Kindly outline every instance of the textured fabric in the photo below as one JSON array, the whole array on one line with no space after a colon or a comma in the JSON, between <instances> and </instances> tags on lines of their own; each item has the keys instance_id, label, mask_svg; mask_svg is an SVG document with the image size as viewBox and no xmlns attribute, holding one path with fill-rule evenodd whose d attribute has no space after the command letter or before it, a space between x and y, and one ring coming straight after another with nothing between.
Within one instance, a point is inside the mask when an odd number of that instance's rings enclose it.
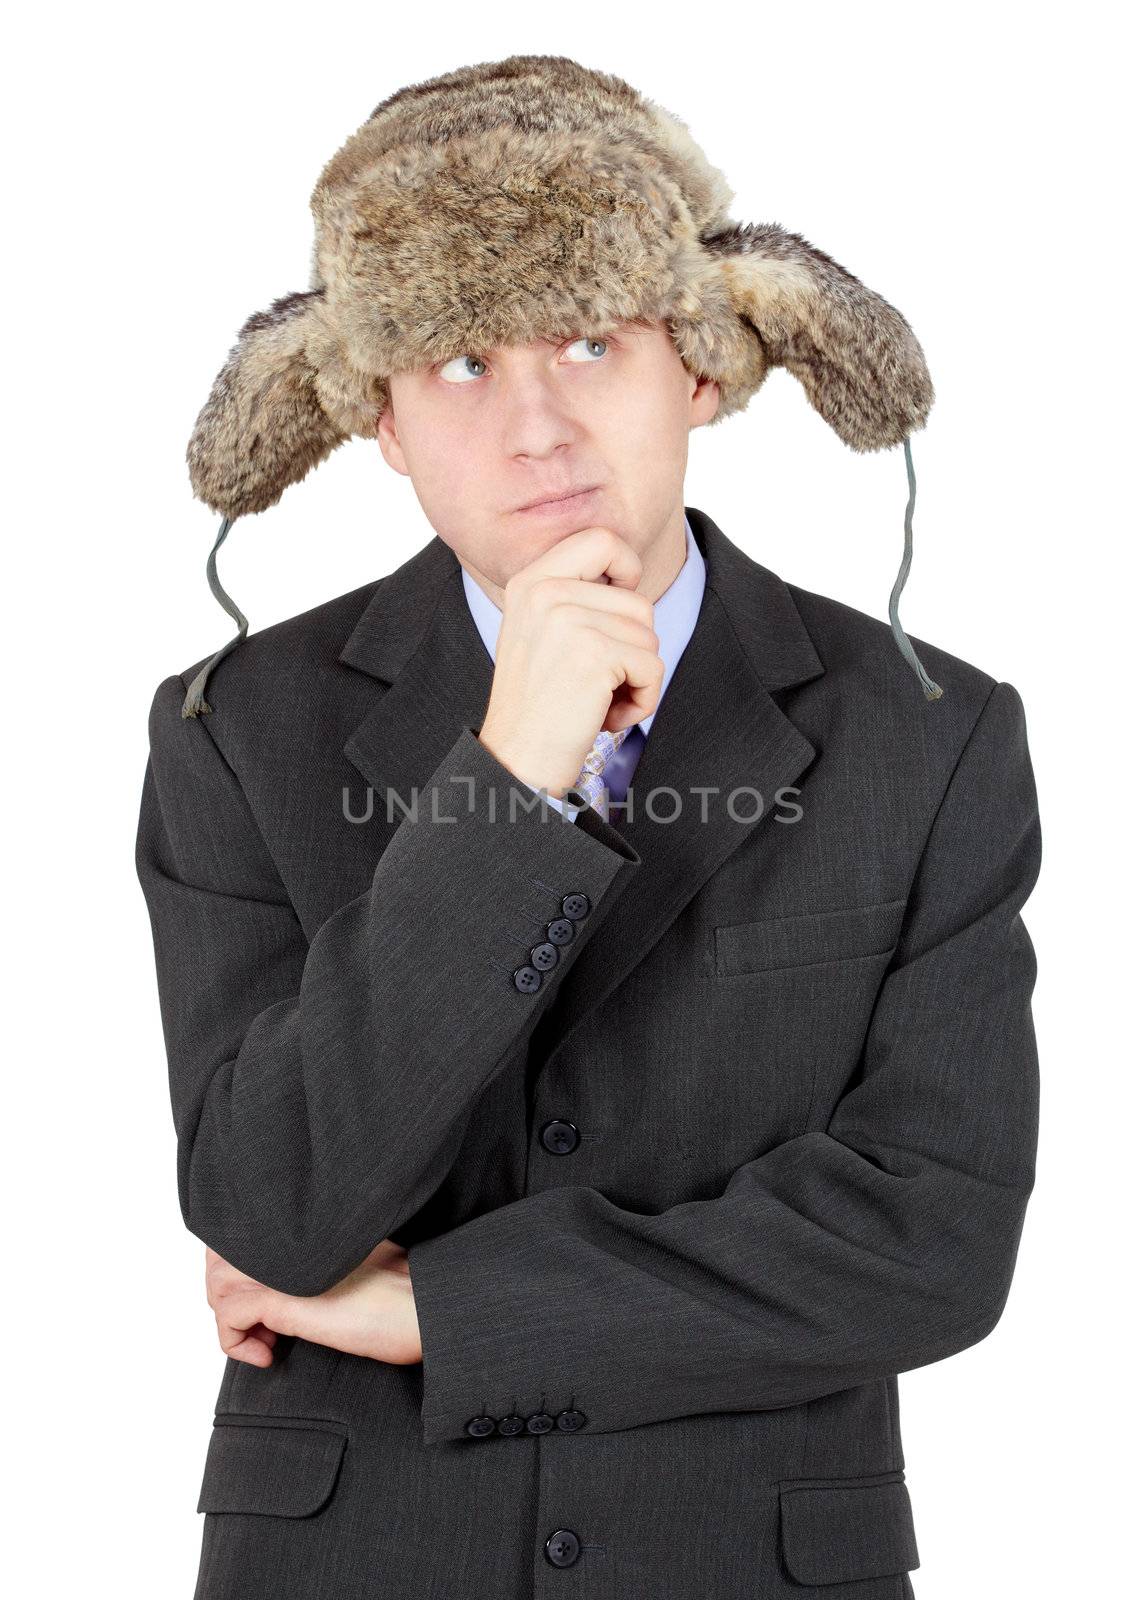
<instances>
[{"instance_id":1,"label":"textured fabric","mask_svg":"<svg viewBox=\"0 0 1138 1600\"><path fill-rule=\"evenodd\" d=\"M216 1419L207 1455L207 1468L197 1506L198 1512L236 1511L275 1516L311 1515L320 1509L332 1492L346 1444L346 1431L334 1425L302 1425L276 1418L245 1418L222 1416Z\"/></svg>"},{"instance_id":2,"label":"textured fabric","mask_svg":"<svg viewBox=\"0 0 1138 1600\"><path fill-rule=\"evenodd\" d=\"M628 736L606 763L604 774L605 788L608 796L605 814L611 820L615 808L623 805L645 745L643 721L633 726L628 732Z\"/></svg>"},{"instance_id":3,"label":"textured fabric","mask_svg":"<svg viewBox=\"0 0 1138 1600\"><path fill-rule=\"evenodd\" d=\"M604 774L607 764L624 743L631 729L625 728L612 733L602 729L598 734L584 762L575 782L574 789L584 798L586 805L594 809L603 817L607 817L606 794Z\"/></svg>"},{"instance_id":4,"label":"textured fabric","mask_svg":"<svg viewBox=\"0 0 1138 1600\"><path fill-rule=\"evenodd\" d=\"M572 827L542 802L503 821L509 776L476 738L492 678L451 551L436 538L390 576L251 636L218 666L218 708L206 719L180 717L191 666L156 688L136 854L152 925L177 1148L177 1189L187 1227L242 1270L290 1294L331 1288L386 1235L407 1247L425 1360L398 1367L282 1337L268 1369L219 1358L219 1427L253 1430L215 1444L203 1425L203 1536L197 1600L554 1598L570 1586L583 1600L789 1600L816 1585L830 1600L906 1600L918 1557L900 1431L897 1375L975 1344L996 1324L1008 1294L1034 1171L1038 1082L1030 1003L1036 960L1020 913L1039 871L1041 834L1022 703L1014 687L921 640L922 653L949 692L932 707L918 697L885 623L781 580L688 507L708 572L703 603L617 821L586 808ZM513 974L573 911L572 936L531 993Z\"/></svg>"},{"instance_id":5,"label":"textured fabric","mask_svg":"<svg viewBox=\"0 0 1138 1600\"><path fill-rule=\"evenodd\" d=\"M786 1484L780 1488L780 1517L784 1555L789 1572L802 1584L828 1584L845 1579L853 1580L897 1572L917 1566L917 1552L907 1490L899 1473L881 1479L863 1478L854 1485L823 1481Z\"/></svg>"}]
</instances>

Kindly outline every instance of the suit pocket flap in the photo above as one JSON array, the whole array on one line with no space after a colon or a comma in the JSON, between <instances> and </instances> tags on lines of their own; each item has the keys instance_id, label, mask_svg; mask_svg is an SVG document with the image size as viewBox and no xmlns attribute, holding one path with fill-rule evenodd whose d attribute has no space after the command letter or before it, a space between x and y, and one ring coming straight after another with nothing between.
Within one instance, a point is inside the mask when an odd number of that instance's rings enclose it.
<instances>
[{"instance_id":1,"label":"suit pocket flap","mask_svg":"<svg viewBox=\"0 0 1138 1600\"><path fill-rule=\"evenodd\" d=\"M716 926L714 934L715 969L718 976L768 971L885 953L894 947L907 902L903 898L877 904Z\"/></svg>"},{"instance_id":2,"label":"suit pocket flap","mask_svg":"<svg viewBox=\"0 0 1138 1600\"><path fill-rule=\"evenodd\" d=\"M332 1493L348 1437L333 1424L316 1420L219 1414L215 1417L198 1504L197 1512L241 1512L302 1518L320 1510Z\"/></svg>"},{"instance_id":3,"label":"suit pocket flap","mask_svg":"<svg viewBox=\"0 0 1138 1600\"><path fill-rule=\"evenodd\" d=\"M783 1482L780 1486L780 1519L783 1556L788 1572L801 1584L820 1585L898 1574L920 1566L909 1494L901 1475L843 1480Z\"/></svg>"}]
</instances>

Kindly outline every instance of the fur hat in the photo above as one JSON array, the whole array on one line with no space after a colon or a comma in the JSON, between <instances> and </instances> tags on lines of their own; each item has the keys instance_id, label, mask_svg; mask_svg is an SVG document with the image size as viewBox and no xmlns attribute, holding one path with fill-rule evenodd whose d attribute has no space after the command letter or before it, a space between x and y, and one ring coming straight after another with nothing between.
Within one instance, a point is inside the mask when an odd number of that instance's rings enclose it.
<instances>
[{"instance_id":1,"label":"fur hat","mask_svg":"<svg viewBox=\"0 0 1138 1600\"><path fill-rule=\"evenodd\" d=\"M810 402L848 446L860 453L905 443L911 510L914 484L907 436L924 424L935 396L921 349L903 315L817 247L776 224L737 224L729 216L733 193L680 120L618 78L558 56L522 55L466 67L405 88L381 102L323 169L310 200L316 228L308 289L286 294L246 320L194 426L186 454L194 494L224 518L207 567L212 590L241 628L194 680L182 714L209 711L202 694L210 667L245 636L248 624L216 580L215 552L236 518L264 510L351 436L374 438L390 375L479 350L586 332L599 338L631 318L664 319L688 371L718 382L721 400L712 424L744 408L772 366L784 366L800 381ZM906 517L906 554L891 603L895 635L931 699L941 692L920 667L895 617L895 600L908 569L911 529Z\"/></svg>"}]
</instances>

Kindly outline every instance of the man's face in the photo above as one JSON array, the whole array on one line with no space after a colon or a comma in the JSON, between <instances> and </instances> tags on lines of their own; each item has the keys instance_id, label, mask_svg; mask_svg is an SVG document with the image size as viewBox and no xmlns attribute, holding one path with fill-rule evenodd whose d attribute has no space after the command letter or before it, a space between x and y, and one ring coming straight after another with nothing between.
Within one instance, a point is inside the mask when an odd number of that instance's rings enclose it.
<instances>
[{"instance_id":1,"label":"man's face","mask_svg":"<svg viewBox=\"0 0 1138 1600\"><path fill-rule=\"evenodd\" d=\"M391 405L378 422L377 435L385 458L394 469L409 476L429 523L473 574L500 590L513 575L565 536L589 526L608 526L646 557L665 536L682 539L683 491L690 429L711 420L718 405L718 385L692 376L685 368L662 320L648 327L625 323L603 341L584 335L468 354L390 378ZM561 504L522 508L569 491L588 490Z\"/></svg>"}]
</instances>

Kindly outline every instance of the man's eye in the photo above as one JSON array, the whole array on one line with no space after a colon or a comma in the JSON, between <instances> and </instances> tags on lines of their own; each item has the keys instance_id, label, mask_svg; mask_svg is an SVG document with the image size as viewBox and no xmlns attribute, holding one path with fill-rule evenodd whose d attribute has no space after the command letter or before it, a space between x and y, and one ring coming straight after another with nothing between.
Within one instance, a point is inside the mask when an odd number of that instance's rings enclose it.
<instances>
[{"instance_id":1,"label":"man's eye","mask_svg":"<svg viewBox=\"0 0 1138 1600\"><path fill-rule=\"evenodd\" d=\"M460 384L481 376L486 369L485 364L480 358L468 355L464 355L447 362L439 370L439 376L446 382Z\"/></svg>"},{"instance_id":2,"label":"man's eye","mask_svg":"<svg viewBox=\"0 0 1138 1600\"><path fill-rule=\"evenodd\" d=\"M567 351L571 360L587 362L595 361L605 354L607 349L607 343L604 339L589 337L583 337L568 347ZM579 356L572 355L570 352L583 349L585 353Z\"/></svg>"},{"instance_id":3,"label":"man's eye","mask_svg":"<svg viewBox=\"0 0 1138 1600\"><path fill-rule=\"evenodd\" d=\"M446 383L461 384L482 376L487 369L486 364L481 358L471 355L463 355L444 363L438 370L438 374ZM595 362L607 353L608 344L606 340L585 335L569 346L567 352L571 361L584 363Z\"/></svg>"}]
</instances>

